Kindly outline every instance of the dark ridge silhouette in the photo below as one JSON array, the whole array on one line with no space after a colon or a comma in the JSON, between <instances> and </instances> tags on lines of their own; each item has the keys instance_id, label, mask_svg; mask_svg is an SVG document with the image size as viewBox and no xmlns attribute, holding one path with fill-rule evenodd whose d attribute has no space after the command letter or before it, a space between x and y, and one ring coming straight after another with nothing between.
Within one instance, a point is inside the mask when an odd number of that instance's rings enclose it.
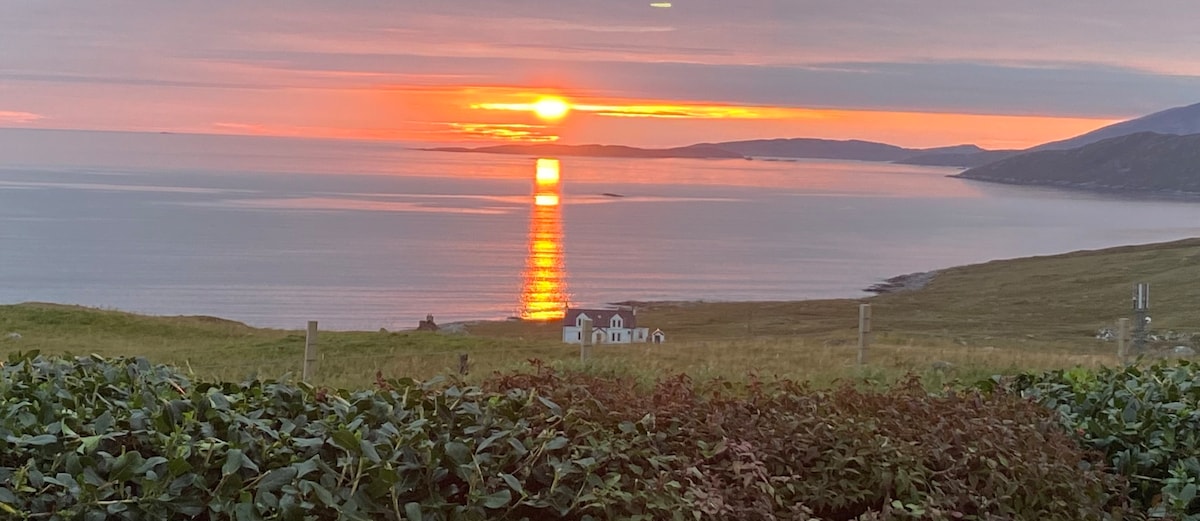
<instances>
[{"instance_id":1,"label":"dark ridge silhouette","mask_svg":"<svg viewBox=\"0 0 1200 521\"><path fill-rule=\"evenodd\" d=\"M1056 186L1095 190L1125 192L1148 192L1200 194L1200 133L1182 136L1149 132L1142 132L1108 139L1077 148L1066 150L1044 150L1026 153L967 170L953 177L1012 184Z\"/></svg>"},{"instance_id":2,"label":"dark ridge silhouette","mask_svg":"<svg viewBox=\"0 0 1200 521\"><path fill-rule=\"evenodd\" d=\"M1029 151L1072 149L1111 138L1143 132L1152 132L1161 134L1184 135L1200 133L1200 103L1192 105L1172 108L1134 119L1107 126L1069 139L1047 143L1030 149Z\"/></svg>"}]
</instances>

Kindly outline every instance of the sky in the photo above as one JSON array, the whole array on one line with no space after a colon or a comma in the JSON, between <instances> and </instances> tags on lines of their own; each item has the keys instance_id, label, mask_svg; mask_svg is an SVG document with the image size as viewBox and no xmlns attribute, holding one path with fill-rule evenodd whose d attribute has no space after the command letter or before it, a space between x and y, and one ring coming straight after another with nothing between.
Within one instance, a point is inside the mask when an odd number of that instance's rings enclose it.
<instances>
[{"instance_id":1,"label":"sky","mask_svg":"<svg viewBox=\"0 0 1200 521\"><path fill-rule=\"evenodd\" d=\"M189 132L394 140L410 142L490 144L512 142L605 143L660 147L723 140L786 137L875 140L914 148L973 143L989 148L1021 148L1082 133L1119 120L1200 101L1200 3L1193 0L1004 0L674 0L668 8L632 0L203 0L144 1L6 0L0 4L0 127ZM539 100L570 109L561 118L541 117L532 109Z\"/></svg>"}]
</instances>

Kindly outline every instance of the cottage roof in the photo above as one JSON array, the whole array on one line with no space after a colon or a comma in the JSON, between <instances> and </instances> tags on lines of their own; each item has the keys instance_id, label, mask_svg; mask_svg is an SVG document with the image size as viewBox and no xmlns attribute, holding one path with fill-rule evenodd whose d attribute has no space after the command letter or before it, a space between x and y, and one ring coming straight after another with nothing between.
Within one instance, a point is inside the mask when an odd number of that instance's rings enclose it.
<instances>
[{"instance_id":1,"label":"cottage roof","mask_svg":"<svg viewBox=\"0 0 1200 521\"><path fill-rule=\"evenodd\" d=\"M636 315L632 310L624 309L568 309L563 322L563 326L574 326L580 314L585 314L592 319L593 326L602 328L609 327L613 316L618 316L622 317L623 327L633 329L637 327L636 319Z\"/></svg>"}]
</instances>

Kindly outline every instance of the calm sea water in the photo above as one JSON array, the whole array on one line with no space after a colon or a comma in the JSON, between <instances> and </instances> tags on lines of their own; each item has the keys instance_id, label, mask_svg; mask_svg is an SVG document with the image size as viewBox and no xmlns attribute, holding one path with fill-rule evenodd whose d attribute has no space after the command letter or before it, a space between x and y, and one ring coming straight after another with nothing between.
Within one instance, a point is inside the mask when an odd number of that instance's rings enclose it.
<instances>
[{"instance_id":1,"label":"calm sea water","mask_svg":"<svg viewBox=\"0 0 1200 521\"><path fill-rule=\"evenodd\" d=\"M535 158L411 151L393 144L240 137L49 131L0 130L0 303L52 301L159 314L210 314L267 327L301 328L306 320L320 320L324 329L408 328L430 312L440 321L508 317L526 311L533 271L550 270L572 303L590 305L625 300L783 300L863 295L860 289L892 275L997 259L1200 236L1200 203L1124 199L1048 189L981 184L947 178L949 170L874 163L809 161L786 162L561 158L553 208L535 206Z\"/></svg>"}]
</instances>

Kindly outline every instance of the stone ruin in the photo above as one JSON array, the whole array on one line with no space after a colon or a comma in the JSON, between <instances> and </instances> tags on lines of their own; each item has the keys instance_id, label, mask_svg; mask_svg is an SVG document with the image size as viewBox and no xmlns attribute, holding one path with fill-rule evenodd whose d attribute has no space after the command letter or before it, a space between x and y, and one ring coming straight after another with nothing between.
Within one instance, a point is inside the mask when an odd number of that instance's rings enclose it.
<instances>
[{"instance_id":1,"label":"stone ruin","mask_svg":"<svg viewBox=\"0 0 1200 521\"><path fill-rule=\"evenodd\" d=\"M425 320L420 320L416 331L428 331L435 332L439 330L439 326L434 322L434 318L432 314L428 314Z\"/></svg>"}]
</instances>

